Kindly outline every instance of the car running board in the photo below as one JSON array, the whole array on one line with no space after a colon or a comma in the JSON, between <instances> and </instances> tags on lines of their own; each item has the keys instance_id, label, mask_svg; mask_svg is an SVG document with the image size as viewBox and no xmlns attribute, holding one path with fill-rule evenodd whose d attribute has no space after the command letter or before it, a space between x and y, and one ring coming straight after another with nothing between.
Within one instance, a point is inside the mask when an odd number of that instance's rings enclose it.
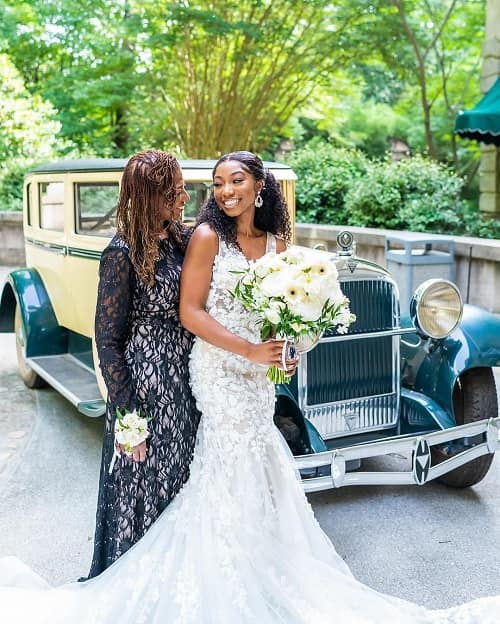
<instances>
[{"instance_id":1,"label":"car running board","mask_svg":"<svg viewBox=\"0 0 500 624\"><path fill-rule=\"evenodd\" d=\"M60 354L58 355L31 357L26 359L26 363L44 380L77 407L78 411L87 416L94 417L101 416L105 411L105 403L100 393L94 372L71 354Z\"/></svg>"}]
</instances>

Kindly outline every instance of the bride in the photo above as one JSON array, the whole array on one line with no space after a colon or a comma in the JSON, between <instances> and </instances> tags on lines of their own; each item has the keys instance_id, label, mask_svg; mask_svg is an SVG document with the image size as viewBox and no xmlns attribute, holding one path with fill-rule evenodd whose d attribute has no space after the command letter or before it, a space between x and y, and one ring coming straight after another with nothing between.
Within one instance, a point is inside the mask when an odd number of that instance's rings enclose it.
<instances>
[{"instance_id":1,"label":"bride","mask_svg":"<svg viewBox=\"0 0 500 624\"><path fill-rule=\"evenodd\" d=\"M281 342L260 342L255 320L228 292L239 278L236 272L267 251L283 250L290 235L290 224L278 184L257 156L245 151L222 156L214 168L214 191L201 214L183 265L180 312L183 324L197 336L190 359L191 385L202 415L189 481L145 536L101 575L88 581L51 588L16 558L0 559L0 621L18 624L112 624L116 622L140 624L318 624L322 623L361 624L497 623L500 617L500 598L486 598L447 610L433 611L377 592L356 581L316 521L293 468L290 454L273 422L274 388L266 378L266 366L281 361Z\"/></svg>"}]
</instances>

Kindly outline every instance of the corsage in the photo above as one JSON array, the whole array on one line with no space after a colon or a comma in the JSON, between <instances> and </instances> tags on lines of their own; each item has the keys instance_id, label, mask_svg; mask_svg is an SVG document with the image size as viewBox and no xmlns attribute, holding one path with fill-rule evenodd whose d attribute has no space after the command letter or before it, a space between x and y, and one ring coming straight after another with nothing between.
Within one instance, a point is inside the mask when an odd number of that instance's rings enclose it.
<instances>
[{"instance_id":1,"label":"corsage","mask_svg":"<svg viewBox=\"0 0 500 624\"><path fill-rule=\"evenodd\" d=\"M127 455L131 455L134 447L140 444L149 437L148 422L149 419L141 416L139 412L135 410L131 412L127 411L123 414L116 408L116 417L114 429L114 451L109 470L109 474L112 473L116 459L121 456L116 445L120 444L123 446Z\"/></svg>"}]
</instances>

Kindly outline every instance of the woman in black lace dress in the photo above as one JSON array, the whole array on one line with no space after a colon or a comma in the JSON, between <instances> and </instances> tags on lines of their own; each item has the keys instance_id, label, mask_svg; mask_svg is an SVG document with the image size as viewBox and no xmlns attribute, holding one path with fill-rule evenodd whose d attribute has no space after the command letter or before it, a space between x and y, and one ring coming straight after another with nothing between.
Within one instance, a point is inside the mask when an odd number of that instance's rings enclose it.
<instances>
[{"instance_id":1,"label":"woman in black lace dress","mask_svg":"<svg viewBox=\"0 0 500 624\"><path fill-rule=\"evenodd\" d=\"M199 418L188 382L188 359L193 336L180 325L178 313L180 272L189 231L178 221L188 197L178 162L171 154L150 150L134 155L128 162L123 175L117 211L117 233L102 254L95 324L95 335L101 370L108 390L107 407L97 512L94 551L89 578L98 575L141 538L187 480ZM134 448L131 457L122 452L111 469L114 446L114 427L117 407L122 412L136 410L149 419L150 438Z\"/></svg>"}]
</instances>

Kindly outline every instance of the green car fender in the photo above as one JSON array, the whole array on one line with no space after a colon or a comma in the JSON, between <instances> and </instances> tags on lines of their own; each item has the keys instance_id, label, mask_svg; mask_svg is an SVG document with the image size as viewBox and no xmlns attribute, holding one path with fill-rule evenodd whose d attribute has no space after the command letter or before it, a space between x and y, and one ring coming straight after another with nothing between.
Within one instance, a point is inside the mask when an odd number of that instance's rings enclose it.
<instances>
[{"instance_id":1,"label":"green car fender","mask_svg":"<svg viewBox=\"0 0 500 624\"><path fill-rule=\"evenodd\" d=\"M30 268L14 270L8 276L0 300L0 332L14 332L14 313L17 305L19 308L24 336L18 336L17 340L22 339L25 357L34 357L42 355L53 355L66 352L68 339L67 330L59 325L45 287L37 270Z\"/></svg>"},{"instance_id":2,"label":"green car fender","mask_svg":"<svg viewBox=\"0 0 500 624\"><path fill-rule=\"evenodd\" d=\"M436 340L420 337L417 333L404 335L401 340L401 362L402 384L406 387L429 396L445 409L447 413L453 416L452 398L454 385L458 377L466 371L478 367L492 367L500 365L500 319L491 313L479 307L465 304L462 318L456 329L444 339ZM411 326L411 321L407 318L401 320L403 326Z\"/></svg>"}]
</instances>

